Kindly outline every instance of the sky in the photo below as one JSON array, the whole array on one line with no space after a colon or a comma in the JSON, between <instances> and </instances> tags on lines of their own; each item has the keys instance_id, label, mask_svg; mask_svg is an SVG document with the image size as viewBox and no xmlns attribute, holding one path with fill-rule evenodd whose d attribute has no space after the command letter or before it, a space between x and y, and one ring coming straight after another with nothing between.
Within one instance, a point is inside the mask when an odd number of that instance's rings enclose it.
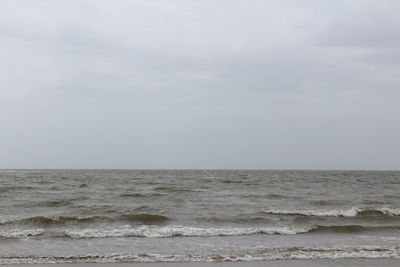
<instances>
[{"instance_id":1,"label":"sky","mask_svg":"<svg viewBox=\"0 0 400 267\"><path fill-rule=\"evenodd\" d=\"M118 0L0 0L0 168L34 168L217 169L334 169L399 170L400 165L400 1L396 0L278 0Z\"/></svg>"}]
</instances>

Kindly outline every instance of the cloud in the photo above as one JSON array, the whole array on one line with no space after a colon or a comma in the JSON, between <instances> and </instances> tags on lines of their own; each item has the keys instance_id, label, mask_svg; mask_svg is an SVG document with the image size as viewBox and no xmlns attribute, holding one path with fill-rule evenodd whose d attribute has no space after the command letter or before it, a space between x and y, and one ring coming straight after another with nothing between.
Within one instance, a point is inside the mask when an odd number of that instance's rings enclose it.
<instances>
[{"instance_id":1,"label":"cloud","mask_svg":"<svg viewBox=\"0 0 400 267\"><path fill-rule=\"evenodd\" d=\"M236 0L206 1L48 1L1 1L0 6L0 119L5 130L0 135L3 149L0 158L5 167L178 168L396 168L397 135L400 131L398 124L399 40L398 28L400 20L397 16L400 6L396 1L245 1Z\"/></svg>"}]
</instances>

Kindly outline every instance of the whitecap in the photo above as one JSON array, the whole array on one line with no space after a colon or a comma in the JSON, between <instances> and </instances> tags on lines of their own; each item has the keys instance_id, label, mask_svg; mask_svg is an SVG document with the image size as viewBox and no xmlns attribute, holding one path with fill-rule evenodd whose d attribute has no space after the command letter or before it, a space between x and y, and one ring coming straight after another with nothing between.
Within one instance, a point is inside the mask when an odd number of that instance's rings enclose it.
<instances>
[{"instance_id":1,"label":"whitecap","mask_svg":"<svg viewBox=\"0 0 400 267\"><path fill-rule=\"evenodd\" d=\"M119 237L151 237L155 238L184 236L201 237L226 236L252 235L257 234L275 234L292 235L311 231L314 228L310 226L302 227L292 227L288 226L280 227L265 227L243 228L199 228L195 227L173 226L157 227L159 226L149 226L146 225L133 228L127 227L115 229L87 229L67 230L64 232L65 236L73 238L96 238Z\"/></svg>"}]
</instances>

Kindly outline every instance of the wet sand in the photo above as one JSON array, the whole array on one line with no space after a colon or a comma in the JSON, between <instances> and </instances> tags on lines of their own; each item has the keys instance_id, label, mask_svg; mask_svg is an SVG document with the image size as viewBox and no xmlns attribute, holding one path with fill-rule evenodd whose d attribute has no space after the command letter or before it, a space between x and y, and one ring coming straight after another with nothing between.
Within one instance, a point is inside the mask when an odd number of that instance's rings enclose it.
<instances>
[{"instance_id":1,"label":"wet sand","mask_svg":"<svg viewBox=\"0 0 400 267\"><path fill-rule=\"evenodd\" d=\"M213 266L218 267L229 267L227 266L238 267L246 266L255 267L298 267L370 267L374 266L393 267L400 267L400 259L326 259L314 259L312 260L279 260L271 261L249 262L232 262L210 263L103 263L86 263L64 264L43 264L43 267L130 267L128 266L137 267L181 267L185 266L194 267L209 267ZM17 265L10 265L16 267L32 267L32 264Z\"/></svg>"}]
</instances>

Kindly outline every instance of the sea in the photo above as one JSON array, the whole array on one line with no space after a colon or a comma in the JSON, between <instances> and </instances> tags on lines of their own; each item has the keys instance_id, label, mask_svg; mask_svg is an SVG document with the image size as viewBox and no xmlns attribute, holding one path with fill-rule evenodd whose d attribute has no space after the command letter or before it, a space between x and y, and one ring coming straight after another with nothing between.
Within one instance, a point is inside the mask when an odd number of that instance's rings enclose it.
<instances>
[{"instance_id":1,"label":"sea","mask_svg":"<svg viewBox=\"0 0 400 267\"><path fill-rule=\"evenodd\" d=\"M400 258L400 171L345 171L261 170L0 170L0 264L115 262L199 262L258 261L288 259L386 258Z\"/></svg>"}]
</instances>

